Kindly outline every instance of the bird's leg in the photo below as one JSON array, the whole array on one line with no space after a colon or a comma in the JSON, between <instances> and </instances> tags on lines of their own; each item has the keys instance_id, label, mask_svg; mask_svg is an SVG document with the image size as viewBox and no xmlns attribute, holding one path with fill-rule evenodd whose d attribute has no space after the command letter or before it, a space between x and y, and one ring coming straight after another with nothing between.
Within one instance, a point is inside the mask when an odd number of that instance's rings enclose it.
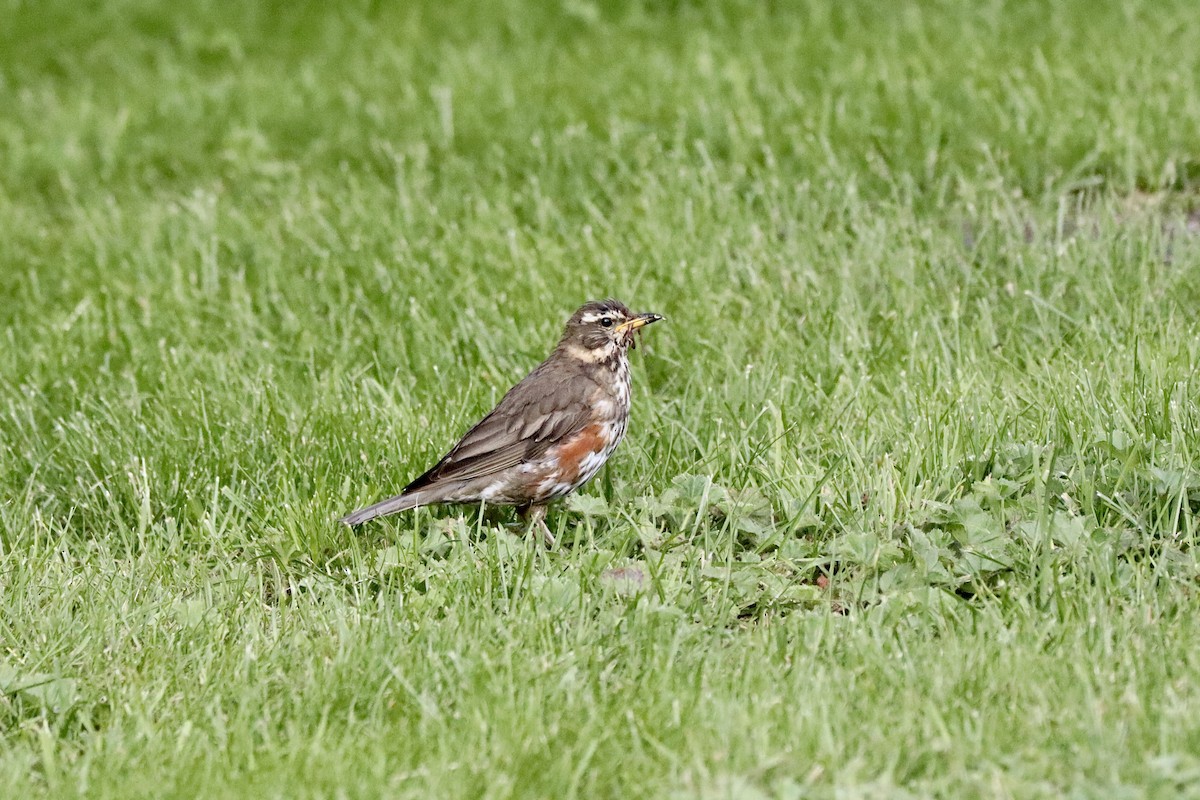
<instances>
[{"instance_id":1,"label":"bird's leg","mask_svg":"<svg viewBox=\"0 0 1200 800\"><path fill-rule=\"evenodd\" d=\"M543 504L530 504L519 509L520 516L528 525L528 529L534 533L535 537L540 538L545 546L549 548L554 546L555 540L545 521L547 506Z\"/></svg>"}]
</instances>

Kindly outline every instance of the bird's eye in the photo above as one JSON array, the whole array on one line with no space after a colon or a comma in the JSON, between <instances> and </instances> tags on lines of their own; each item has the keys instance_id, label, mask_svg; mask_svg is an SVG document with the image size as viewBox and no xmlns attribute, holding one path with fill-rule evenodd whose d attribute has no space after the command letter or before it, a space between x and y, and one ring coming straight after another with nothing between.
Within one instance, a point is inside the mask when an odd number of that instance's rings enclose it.
<instances>
[{"instance_id":1,"label":"bird's eye","mask_svg":"<svg viewBox=\"0 0 1200 800\"><path fill-rule=\"evenodd\" d=\"M614 320L610 317L606 316L600 319L600 323L603 327L608 328L612 327Z\"/></svg>"}]
</instances>

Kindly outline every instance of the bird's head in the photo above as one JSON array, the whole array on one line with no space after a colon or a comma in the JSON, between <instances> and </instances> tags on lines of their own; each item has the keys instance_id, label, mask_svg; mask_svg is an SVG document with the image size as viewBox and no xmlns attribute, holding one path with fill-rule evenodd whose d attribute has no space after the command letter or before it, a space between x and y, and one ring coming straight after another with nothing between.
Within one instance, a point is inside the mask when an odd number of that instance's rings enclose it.
<instances>
[{"instance_id":1,"label":"bird's head","mask_svg":"<svg viewBox=\"0 0 1200 800\"><path fill-rule=\"evenodd\" d=\"M609 300L588 302L579 308L567 322L560 345L575 357L592 362L605 361L624 353L626 349L635 348L637 332L645 326L663 319L661 315L654 313L634 313L617 300Z\"/></svg>"}]
</instances>

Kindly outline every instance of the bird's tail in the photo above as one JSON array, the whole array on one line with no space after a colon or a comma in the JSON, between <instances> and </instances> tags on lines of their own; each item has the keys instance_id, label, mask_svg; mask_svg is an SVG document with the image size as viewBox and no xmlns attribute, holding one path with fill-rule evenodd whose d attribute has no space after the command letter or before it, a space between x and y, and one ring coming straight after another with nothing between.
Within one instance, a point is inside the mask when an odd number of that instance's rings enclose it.
<instances>
[{"instance_id":1,"label":"bird's tail","mask_svg":"<svg viewBox=\"0 0 1200 800\"><path fill-rule=\"evenodd\" d=\"M356 526L377 518L407 510L430 503L432 499L426 493L418 491L402 494L355 511L341 518L341 522L350 526Z\"/></svg>"}]
</instances>

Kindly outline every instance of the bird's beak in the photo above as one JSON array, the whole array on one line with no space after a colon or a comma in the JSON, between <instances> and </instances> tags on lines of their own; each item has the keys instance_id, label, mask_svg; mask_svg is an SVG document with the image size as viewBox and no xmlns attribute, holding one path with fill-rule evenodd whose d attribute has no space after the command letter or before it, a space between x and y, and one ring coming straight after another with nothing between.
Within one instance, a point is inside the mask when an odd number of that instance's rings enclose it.
<instances>
[{"instance_id":1,"label":"bird's beak","mask_svg":"<svg viewBox=\"0 0 1200 800\"><path fill-rule=\"evenodd\" d=\"M632 332L650 324L664 319L664 316L654 313L642 313L623 323L617 327L617 330L624 332Z\"/></svg>"}]
</instances>

